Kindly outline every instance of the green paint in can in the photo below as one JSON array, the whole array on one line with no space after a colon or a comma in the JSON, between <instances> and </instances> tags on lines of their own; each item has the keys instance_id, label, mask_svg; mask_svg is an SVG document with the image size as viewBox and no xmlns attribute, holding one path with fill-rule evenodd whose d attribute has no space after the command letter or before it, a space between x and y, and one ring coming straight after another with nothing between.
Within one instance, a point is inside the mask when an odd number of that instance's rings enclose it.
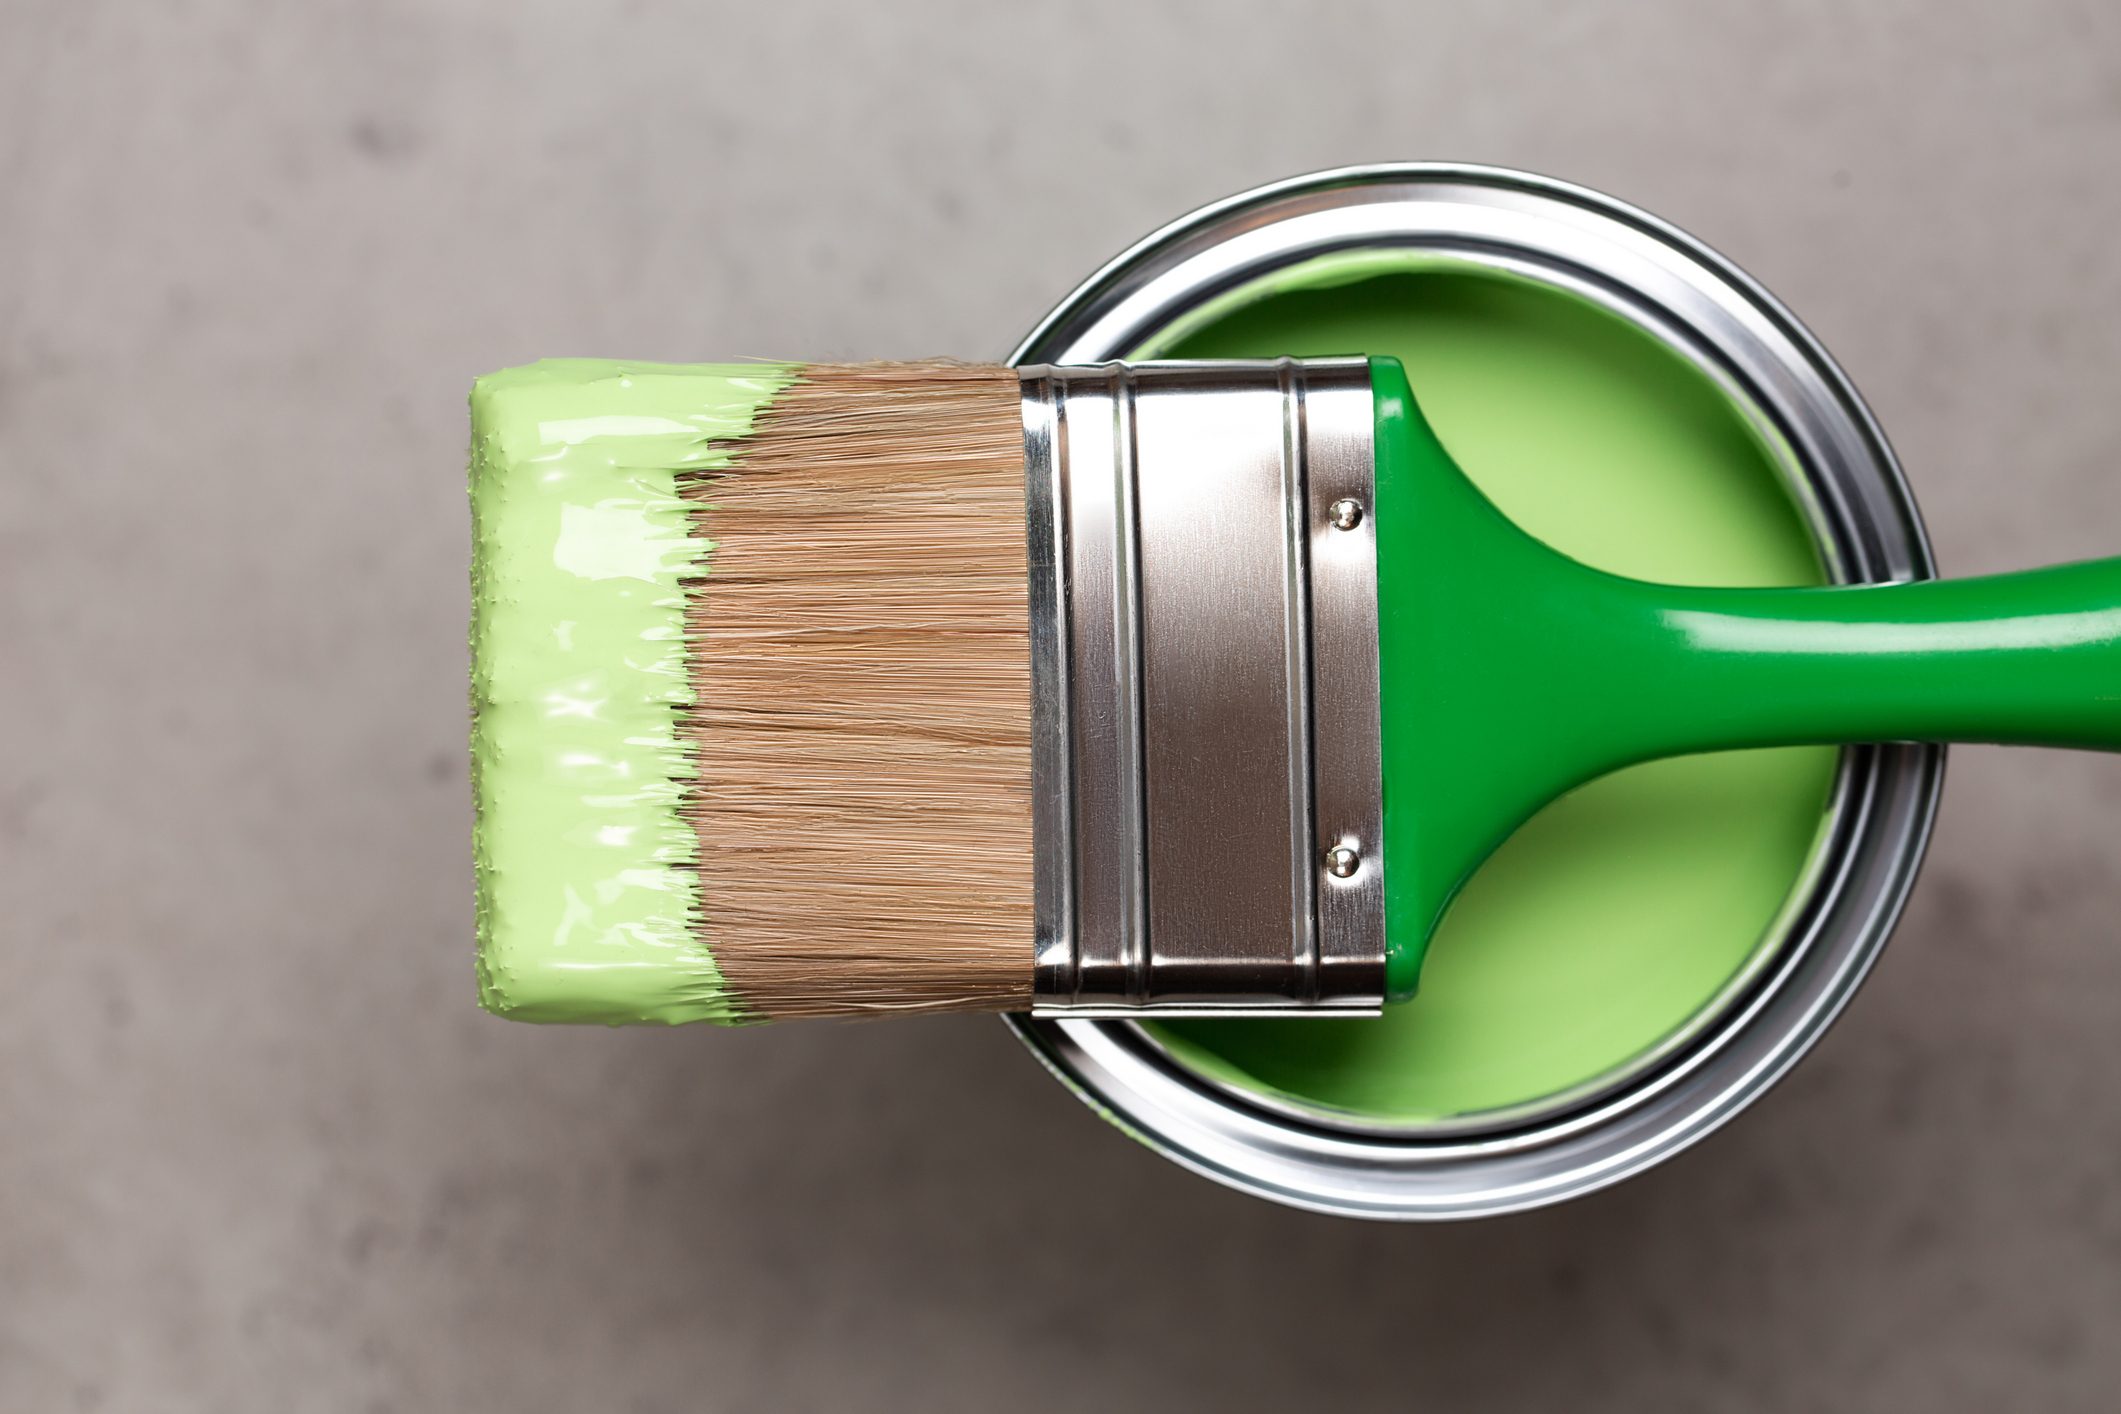
<instances>
[{"instance_id":1,"label":"green paint in can","mask_svg":"<svg viewBox=\"0 0 2121 1414\"><path fill-rule=\"evenodd\" d=\"M1420 996L1375 1020L1177 1021L1154 1030L1189 1067L1240 1090L1392 1124L1494 1123L1513 1111L1540 1111L1607 1087L1648 1065L1721 1012L1774 953L1791 899L1802 895L1825 821L1837 753L1807 748L1717 754L1636 766L1580 789L1542 812L1485 865L1450 910L1424 969ZM1213 358L1362 353L1402 359L1430 421L1475 482L1517 523L1562 551L1604 570L1671 583L1765 586L1824 582L1813 540L1755 428L1702 371L1634 325L1555 286L1412 250L1318 257L1204 305L1131 356Z\"/></svg>"}]
</instances>

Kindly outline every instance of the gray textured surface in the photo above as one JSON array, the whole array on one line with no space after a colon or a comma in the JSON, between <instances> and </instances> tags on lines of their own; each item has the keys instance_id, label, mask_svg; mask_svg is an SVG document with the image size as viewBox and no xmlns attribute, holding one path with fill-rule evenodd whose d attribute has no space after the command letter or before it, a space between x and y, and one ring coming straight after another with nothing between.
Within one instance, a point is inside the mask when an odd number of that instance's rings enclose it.
<instances>
[{"instance_id":1,"label":"gray textured surface","mask_svg":"<svg viewBox=\"0 0 2121 1414\"><path fill-rule=\"evenodd\" d=\"M2121 548L2120 11L2095 4L1075 5L676 6L13 2L0 8L0 1264L0 1409L210 1411L798 1408L1036 1409L1112 1405L1653 1410L2110 1408L2121 1369L2121 946L2121 761L1962 752L1927 880L1884 969L1819 1055L1736 1126L1657 1174L1560 1212L1445 1230L1386 1230L1289 1214L1209 1187L1125 1142L1044 1079L991 1022L645 1035L511 1028L472 1009L464 752L464 390L474 373L546 353L996 354L1077 277L1141 231L1209 197L1304 168L1409 155L1493 160L1570 176L1643 203L1718 244L1785 297L1849 366L1904 452L1948 569L1971 572Z\"/></svg>"}]
</instances>

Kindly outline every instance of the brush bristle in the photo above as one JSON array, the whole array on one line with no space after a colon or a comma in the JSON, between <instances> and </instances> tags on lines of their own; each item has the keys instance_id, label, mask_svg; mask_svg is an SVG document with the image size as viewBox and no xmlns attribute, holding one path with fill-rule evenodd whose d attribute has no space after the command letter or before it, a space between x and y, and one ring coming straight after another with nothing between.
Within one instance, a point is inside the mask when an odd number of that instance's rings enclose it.
<instances>
[{"instance_id":1,"label":"brush bristle","mask_svg":"<svg viewBox=\"0 0 2121 1414\"><path fill-rule=\"evenodd\" d=\"M740 1013L753 1018L1012 1009L1029 1005L1032 965L1031 739L1022 427L1016 374L1004 368L930 364L805 365L759 414L724 468L679 479L710 548L705 574L687 584L685 660L694 696L678 723L697 769L680 811L697 835L698 928Z\"/></svg>"}]
</instances>

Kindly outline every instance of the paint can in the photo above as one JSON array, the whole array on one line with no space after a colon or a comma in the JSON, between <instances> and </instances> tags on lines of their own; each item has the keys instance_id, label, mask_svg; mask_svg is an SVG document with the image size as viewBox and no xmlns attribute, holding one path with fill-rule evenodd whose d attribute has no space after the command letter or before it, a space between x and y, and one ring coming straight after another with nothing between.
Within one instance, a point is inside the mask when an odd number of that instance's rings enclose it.
<instances>
[{"instance_id":1,"label":"paint can","mask_svg":"<svg viewBox=\"0 0 2121 1414\"><path fill-rule=\"evenodd\" d=\"M1941 748L1906 744L1844 749L1832 767L1823 812L1772 916L1728 976L1650 1043L1579 1078L1501 1103L1408 1118L1318 1101L1203 1060L1200 1047L1134 1021L1010 1018L1009 1023L1046 1068L1103 1116L1172 1160L1231 1187L1299 1208L1377 1219L1451 1219L1541 1207L1608 1186L1673 1156L1753 1103L1822 1037L1878 958L1910 889L1927 842L1943 774ZM1610 197L1535 176L1492 168L1418 164L1339 169L1278 183L1211 205L1149 236L1081 284L1017 348L1011 362L1083 363L1162 352L1178 335L1296 272L1316 269L1346 280L1397 261L1563 297L1638 331L1712 388L1758 446L1811 539L1821 579L1853 583L1929 578L1934 571L1918 515L1888 445L1855 390L1814 338L1751 278L1689 236ZM1261 1026L1365 1026L1377 1022L1249 1022ZM1318 353L1324 349L1247 348L1245 354Z\"/></svg>"}]
</instances>

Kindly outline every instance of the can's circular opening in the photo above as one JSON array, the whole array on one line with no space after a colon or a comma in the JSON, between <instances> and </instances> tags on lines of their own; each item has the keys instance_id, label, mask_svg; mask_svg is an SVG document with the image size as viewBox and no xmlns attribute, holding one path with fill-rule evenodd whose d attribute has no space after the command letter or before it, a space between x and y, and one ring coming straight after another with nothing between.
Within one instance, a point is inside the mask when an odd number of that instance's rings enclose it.
<instances>
[{"instance_id":1,"label":"can's circular opening","mask_svg":"<svg viewBox=\"0 0 2121 1414\"><path fill-rule=\"evenodd\" d=\"M1473 879L1435 937L1419 997L1376 1020L1185 1021L1151 1028L1178 1062L1253 1099L1271 1100L1326 1122L1351 1121L1411 1134L1494 1130L1564 1111L1651 1068L1739 1001L1789 934L1789 899L1804 890L1831 835L1839 752L1827 747L1721 754L1649 763L1589 784L1530 820ZM1429 418L1461 464L1518 524L1584 562L1637 578L1695 584L1784 585L1824 582L1824 536L1787 492L1800 479L1777 446L1695 364L1619 315L1560 287L1448 253L1403 250L1316 258L1234 290L1129 356L1217 358L1367 352L1400 357Z\"/></svg>"}]
</instances>

